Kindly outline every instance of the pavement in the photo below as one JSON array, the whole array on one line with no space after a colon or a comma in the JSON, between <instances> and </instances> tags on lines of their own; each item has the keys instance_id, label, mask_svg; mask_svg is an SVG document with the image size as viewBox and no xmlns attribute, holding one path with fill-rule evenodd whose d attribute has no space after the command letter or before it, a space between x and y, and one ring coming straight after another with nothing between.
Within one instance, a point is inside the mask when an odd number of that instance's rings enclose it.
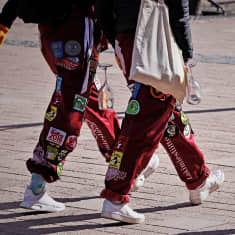
<instances>
[{"instance_id":1,"label":"pavement","mask_svg":"<svg viewBox=\"0 0 235 235\"><path fill-rule=\"evenodd\" d=\"M41 130L44 114L55 85L55 77L49 69L40 52L38 45L37 26L30 24L25 25L18 19L11 29L4 44L0 49L0 201L0 235L63 234L190 234L235 234L235 182L234 178L235 162L235 95L235 16L200 17L191 20L193 40L197 65L193 69L194 77L200 82L202 89L202 102L197 105L184 104L184 110L189 118L195 133L195 140L201 150L204 154L207 165L212 169L222 169L225 173L225 182L218 191L210 195L204 203L198 206L193 206L189 203L188 192L185 186L180 180L164 149L160 145L159 150L160 165L154 173L147 180L145 186L137 192L131 194L131 207L137 211L145 214L146 222L138 225L130 225L109 220L99 217L103 201L99 195L104 186L104 178L107 166L97 147L93 137L86 124L84 123L76 150L68 157L61 180L47 187L49 194L57 200L65 203L67 208L64 212L56 213L39 213L19 208L19 204L22 200L25 189L30 180L30 173L26 170L25 162L31 155ZM122 120L130 93L126 87L124 79L114 60L113 51L110 49L101 55L101 62L113 63L113 67L108 70L108 77L114 93L116 110L120 121ZM98 75L101 80L105 77L102 71L98 70ZM0 6L5 2L0 0Z\"/></svg>"}]
</instances>

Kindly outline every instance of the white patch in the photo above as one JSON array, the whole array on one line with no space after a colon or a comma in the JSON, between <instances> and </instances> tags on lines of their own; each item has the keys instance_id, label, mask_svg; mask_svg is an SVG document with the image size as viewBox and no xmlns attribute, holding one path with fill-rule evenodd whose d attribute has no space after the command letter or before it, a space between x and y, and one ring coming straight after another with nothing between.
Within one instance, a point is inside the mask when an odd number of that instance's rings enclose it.
<instances>
[{"instance_id":1,"label":"white patch","mask_svg":"<svg viewBox=\"0 0 235 235\"><path fill-rule=\"evenodd\" d=\"M64 142L66 136L66 132L63 131L52 127L50 127L50 129L46 140L47 140L54 143L59 145L62 146Z\"/></svg>"}]
</instances>

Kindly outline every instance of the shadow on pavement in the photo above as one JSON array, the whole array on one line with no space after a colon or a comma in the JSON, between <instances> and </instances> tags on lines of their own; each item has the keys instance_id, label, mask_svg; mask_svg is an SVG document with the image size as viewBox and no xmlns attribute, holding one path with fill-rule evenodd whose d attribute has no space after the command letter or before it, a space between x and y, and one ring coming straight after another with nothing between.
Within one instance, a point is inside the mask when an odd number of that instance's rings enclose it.
<instances>
[{"instance_id":1,"label":"shadow on pavement","mask_svg":"<svg viewBox=\"0 0 235 235\"><path fill-rule=\"evenodd\" d=\"M180 233L177 235L228 235L235 234L235 229L227 229L223 230L214 230L208 231L194 232L190 232Z\"/></svg>"},{"instance_id":2,"label":"shadow on pavement","mask_svg":"<svg viewBox=\"0 0 235 235\"><path fill-rule=\"evenodd\" d=\"M132 226L129 224L118 222L119 221L110 223L100 224L88 222L90 220L95 220L101 218L99 213L91 213L65 216L63 215L59 217L60 213L55 213L56 217L51 217L52 213L27 211L25 212L13 213L9 213L4 215L0 215L0 219L13 219L20 218L20 221L9 222L5 224L0 224L0 231L9 231L8 228L16 228L18 232L26 234L47 234L63 232L75 231L79 231L87 229L94 229L108 227L124 226L127 225ZM190 203L180 203L164 207L146 208L135 210L142 213L149 213L167 210L174 210L180 208L192 206ZM0 203L0 209L3 210L15 209L19 207L19 202L11 202L9 203ZM58 201L65 201L69 202L83 200L87 200L92 199L97 197L85 197L83 198L75 198L71 200L70 198L64 198ZM42 215L44 214L50 214L50 216L43 218L39 218L37 219L36 215ZM86 221L86 224L76 225L71 225L72 222L76 223ZM46 226L43 228L34 228L39 226ZM26 216L30 216L29 220ZM70 225L66 225L66 223L70 223ZM77 210L79 214L79 207ZM51 224L54 227L50 227Z\"/></svg>"},{"instance_id":3,"label":"shadow on pavement","mask_svg":"<svg viewBox=\"0 0 235 235\"><path fill-rule=\"evenodd\" d=\"M0 126L0 131L4 131L10 129L14 129L25 128L30 127L41 126L44 124L41 122L39 123L28 123L22 124L8 125L4 125ZM233 108L228 108L214 109L198 110L194 110L184 111L184 113L201 113L218 112L235 111L235 107L231 107ZM117 112L118 119L123 119L125 114L125 112Z\"/></svg>"}]
</instances>

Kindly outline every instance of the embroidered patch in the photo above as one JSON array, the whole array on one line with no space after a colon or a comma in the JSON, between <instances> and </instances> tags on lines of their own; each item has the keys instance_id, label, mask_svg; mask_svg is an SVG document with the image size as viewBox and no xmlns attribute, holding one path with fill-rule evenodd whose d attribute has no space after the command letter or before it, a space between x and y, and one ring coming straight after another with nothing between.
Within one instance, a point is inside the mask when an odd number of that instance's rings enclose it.
<instances>
[{"instance_id":1,"label":"embroidered patch","mask_svg":"<svg viewBox=\"0 0 235 235\"><path fill-rule=\"evenodd\" d=\"M183 111L180 111L180 115L181 121L184 125L187 125L189 121L188 120L187 116L185 115Z\"/></svg>"},{"instance_id":2,"label":"embroidered patch","mask_svg":"<svg viewBox=\"0 0 235 235\"><path fill-rule=\"evenodd\" d=\"M62 78L58 76L57 78L56 87L56 91L57 93L61 93L61 92Z\"/></svg>"},{"instance_id":3,"label":"embroidered patch","mask_svg":"<svg viewBox=\"0 0 235 235\"><path fill-rule=\"evenodd\" d=\"M62 150L58 153L57 158L58 162L60 162L65 159L66 155L67 156L69 152L68 150Z\"/></svg>"},{"instance_id":4,"label":"embroidered patch","mask_svg":"<svg viewBox=\"0 0 235 235\"><path fill-rule=\"evenodd\" d=\"M57 169L56 167L58 177L60 177L62 175L63 165L64 164L60 163L57 165Z\"/></svg>"},{"instance_id":5,"label":"embroidered patch","mask_svg":"<svg viewBox=\"0 0 235 235\"><path fill-rule=\"evenodd\" d=\"M115 151L112 155L109 163L109 167L119 169L123 155L123 152Z\"/></svg>"},{"instance_id":6,"label":"embroidered patch","mask_svg":"<svg viewBox=\"0 0 235 235\"><path fill-rule=\"evenodd\" d=\"M127 174L127 172L120 171L119 169L112 168L108 168L107 173L105 179L105 180L109 181L114 180L114 181L123 180L126 178Z\"/></svg>"},{"instance_id":7,"label":"embroidered patch","mask_svg":"<svg viewBox=\"0 0 235 235\"><path fill-rule=\"evenodd\" d=\"M114 148L115 150L119 150L119 151L123 152L126 145L127 145L128 139L126 136L119 136L117 143Z\"/></svg>"},{"instance_id":8,"label":"embroidered patch","mask_svg":"<svg viewBox=\"0 0 235 235\"><path fill-rule=\"evenodd\" d=\"M56 106L57 107L61 104L62 100L62 97L60 92L55 92L52 102L52 104Z\"/></svg>"},{"instance_id":9,"label":"embroidered patch","mask_svg":"<svg viewBox=\"0 0 235 235\"><path fill-rule=\"evenodd\" d=\"M137 100L131 100L128 105L126 112L128 114L130 114L135 115L139 113L140 109L139 104Z\"/></svg>"},{"instance_id":10,"label":"embroidered patch","mask_svg":"<svg viewBox=\"0 0 235 235\"><path fill-rule=\"evenodd\" d=\"M178 135L179 131L179 127L175 125L168 125L165 131L164 135L168 137L168 138L172 138Z\"/></svg>"},{"instance_id":11,"label":"embroidered patch","mask_svg":"<svg viewBox=\"0 0 235 235\"><path fill-rule=\"evenodd\" d=\"M79 64L80 62L80 58L78 57L66 57L66 59L75 63Z\"/></svg>"},{"instance_id":12,"label":"embroidered patch","mask_svg":"<svg viewBox=\"0 0 235 235\"><path fill-rule=\"evenodd\" d=\"M51 49L54 57L57 58L62 58L63 56L63 41L54 41L56 42L52 42L50 46L51 46Z\"/></svg>"},{"instance_id":13,"label":"embroidered patch","mask_svg":"<svg viewBox=\"0 0 235 235\"><path fill-rule=\"evenodd\" d=\"M59 151L58 148L57 148L54 146L48 145L47 148L46 157L45 155L46 159L53 161L55 160Z\"/></svg>"},{"instance_id":14,"label":"embroidered patch","mask_svg":"<svg viewBox=\"0 0 235 235\"><path fill-rule=\"evenodd\" d=\"M150 87L150 93L153 98L160 99L162 100L163 98L165 101L165 94L164 94L158 90L152 87Z\"/></svg>"},{"instance_id":15,"label":"embroidered patch","mask_svg":"<svg viewBox=\"0 0 235 235\"><path fill-rule=\"evenodd\" d=\"M73 103L73 109L79 111L84 112L86 108L87 102L87 98L84 97L77 94L76 93Z\"/></svg>"},{"instance_id":16,"label":"embroidered patch","mask_svg":"<svg viewBox=\"0 0 235 235\"><path fill-rule=\"evenodd\" d=\"M60 146L62 146L64 142L66 134L67 133L63 131L52 127L51 126L48 134L48 135L46 139L47 140L50 142L57 144Z\"/></svg>"},{"instance_id":17,"label":"embroidered patch","mask_svg":"<svg viewBox=\"0 0 235 235\"><path fill-rule=\"evenodd\" d=\"M57 59L56 64L56 65L61 67L67 70L71 71L77 69L79 66L79 64L74 62L67 59Z\"/></svg>"},{"instance_id":18,"label":"embroidered patch","mask_svg":"<svg viewBox=\"0 0 235 235\"><path fill-rule=\"evenodd\" d=\"M188 125L186 125L184 129L184 133L183 131L185 137L188 138L190 137L190 126Z\"/></svg>"},{"instance_id":19,"label":"embroidered patch","mask_svg":"<svg viewBox=\"0 0 235 235\"><path fill-rule=\"evenodd\" d=\"M65 47L64 48L67 55L72 56L76 56L80 54L81 50L81 46L79 42L75 40L70 40L65 43Z\"/></svg>"},{"instance_id":20,"label":"embroidered patch","mask_svg":"<svg viewBox=\"0 0 235 235\"><path fill-rule=\"evenodd\" d=\"M76 147L77 141L77 136L73 135L69 136L68 136L65 143L65 148L71 151Z\"/></svg>"},{"instance_id":21,"label":"embroidered patch","mask_svg":"<svg viewBox=\"0 0 235 235\"><path fill-rule=\"evenodd\" d=\"M132 88L132 97L134 100L137 96L139 92L139 90L142 84L138 82L135 82Z\"/></svg>"},{"instance_id":22,"label":"embroidered patch","mask_svg":"<svg viewBox=\"0 0 235 235\"><path fill-rule=\"evenodd\" d=\"M46 119L49 121L51 121L55 119L57 112L57 107L53 106L50 106L50 111L47 112L45 116L45 120Z\"/></svg>"}]
</instances>

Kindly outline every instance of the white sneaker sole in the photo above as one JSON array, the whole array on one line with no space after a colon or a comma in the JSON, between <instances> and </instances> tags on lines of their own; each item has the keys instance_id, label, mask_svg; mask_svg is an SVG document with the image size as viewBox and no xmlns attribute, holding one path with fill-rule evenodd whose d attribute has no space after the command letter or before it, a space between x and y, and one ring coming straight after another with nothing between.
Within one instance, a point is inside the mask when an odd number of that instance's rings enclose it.
<instances>
[{"instance_id":1,"label":"white sneaker sole","mask_svg":"<svg viewBox=\"0 0 235 235\"><path fill-rule=\"evenodd\" d=\"M48 212L58 212L63 211L65 210L65 206L63 207L50 207L46 205L39 204L29 205L30 204L26 202L22 202L20 205L21 208L37 211L43 212L41 211Z\"/></svg>"},{"instance_id":2,"label":"white sneaker sole","mask_svg":"<svg viewBox=\"0 0 235 235\"><path fill-rule=\"evenodd\" d=\"M116 213L108 212L102 212L101 215L101 217L114 220L122 222L125 222L130 224L134 224L143 223L145 220L144 216L143 218L133 218L122 215Z\"/></svg>"}]
</instances>

